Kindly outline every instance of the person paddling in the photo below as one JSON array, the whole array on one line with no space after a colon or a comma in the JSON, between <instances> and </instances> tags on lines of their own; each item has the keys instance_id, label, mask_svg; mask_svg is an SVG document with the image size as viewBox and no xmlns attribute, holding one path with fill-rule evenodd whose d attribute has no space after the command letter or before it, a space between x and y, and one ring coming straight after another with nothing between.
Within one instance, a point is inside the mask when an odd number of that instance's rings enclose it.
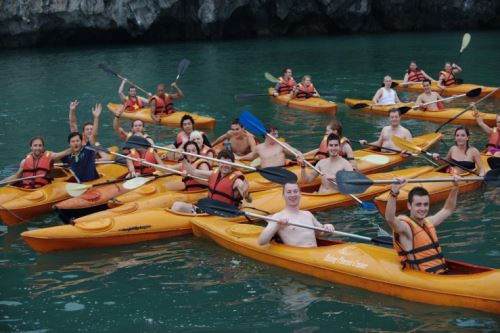
<instances>
[{"instance_id":1,"label":"person paddling","mask_svg":"<svg viewBox=\"0 0 500 333\"><path fill-rule=\"evenodd\" d=\"M483 119L481 118L479 113L474 103L472 103L471 106L473 111L474 111L473 115L477 123L484 132L489 136L487 146L486 144L487 154L492 155L496 157L500 157L500 114L496 114L496 126L490 127L484 123Z\"/></svg>"},{"instance_id":2,"label":"person paddling","mask_svg":"<svg viewBox=\"0 0 500 333\"><path fill-rule=\"evenodd\" d=\"M311 80L311 76L310 75L307 75L303 76L302 81L297 85L293 91L292 97L294 98L301 99L307 99L313 97L318 97L320 96L318 92L315 88Z\"/></svg>"},{"instance_id":3,"label":"person paddling","mask_svg":"<svg viewBox=\"0 0 500 333\"><path fill-rule=\"evenodd\" d=\"M396 135L408 141L412 141L412 136L409 130L404 127L400 125L400 118L401 112L396 108L389 110L389 119L390 125L386 126L383 128L379 137L375 142L370 143L370 145L373 145L386 148L395 149L399 150L399 148L393 143L392 138L395 134ZM363 139L358 141L362 145L366 145L369 143Z\"/></svg>"},{"instance_id":4,"label":"person paddling","mask_svg":"<svg viewBox=\"0 0 500 333\"><path fill-rule=\"evenodd\" d=\"M392 79L389 75L385 76L383 81L384 85L383 87L379 88L372 99L373 102L378 105L393 105L401 102L395 90L391 88L392 83Z\"/></svg>"},{"instance_id":5,"label":"person paddling","mask_svg":"<svg viewBox=\"0 0 500 333\"><path fill-rule=\"evenodd\" d=\"M70 150L70 154L66 156L62 159L62 162L67 163L72 172L79 182L85 182L94 180L100 177L97 171L95 162L96 158L96 153L94 150L90 149L88 145L83 145L82 135L78 132L71 132L68 136L68 142Z\"/></svg>"},{"instance_id":6,"label":"person paddling","mask_svg":"<svg viewBox=\"0 0 500 333\"><path fill-rule=\"evenodd\" d=\"M262 246L267 245L277 234L285 245L309 248L317 247L316 235L316 231L309 229L293 226L288 224L289 222L323 228L332 232L336 230L332 224L322 224L316 219L312 213L308 211L300 210L301 191L297 183L286 183L283 187L282 195L285 202L285 208L281 211L271 216L273 218L281 221L277 222L268 221L268 225L262 232L257 243ZM320 232L320 235L324 234Z\"/></svg>"},{"instance_id":7,"label":"person paddling","mask_svg":"<svg viewBox=\"0 0 500 333\"><path fill-rule=\"evenodd\" d=\"M398 254L403 269L408 269L437 274L446 274L448 268L445 260L443 256L435 228L439 226L442 222L452 214L456 208L456 204L459 190L458 182L461 178L457 175L454 175L454 185L442 209L432 216L428 216L430 208L430 199L428 191L422 187L416 187L411 190L408 195L408 202L407 206L410 211L410 216L402 215L396 216L396 199L402 187L408 183L404 177L396 178L398 182L392 185L385 213L385 219L393 231L394 243L394 247Z\"/></svg>"},{"instance_id":8,"label":"person paddling","mask_svg":"<svg viewBox=\"0 0 500 333\"><path fill-rule=\"evenodd\" d=\"M442 97L436 92L432 91L432 85L430 80L424 78L422 85L424 92L418 96L415 105L421 109L419 110L428 111L440 111L444 108L441 101ZM424 106L421 106L422 104L431 103L431 102L435 102Z\"/></svg>"},{"instance_id":9,"label":"person paddling","mask_svg":"<svg viewBox=\"0 0 500 333\"><path fill-rule=\"evenodd\" d=\"M131 136L135 135L143 137L147 140L152 144L154 144L153 139L145 131L145 126L143 121L139 119L132 121L131 128L130 132L125 131L120 125L119 115L114 117L113 123L113 127L116 134L117 134L121 141L126 142Z\"/></svg>"},{"instance_id":10,"label":"person paddling","mask_svg":"<svg viewBox=\"0 0 500 333\"><path fill-rule=\"evenodd\" d=\"M436 81L431 77L426 73L426 72L419 68L415 60L412 60L409 65L409 67L404 76L403 82L407 83L408 82L422 82L426 79L432 81Z\"/></svg>"},{"instance_id":11,"label":"person paddling","mask_svg":"<svg viewBox=\"0 0 500 333\"><path fill-rule=\"evenodd\" d=\"M286 154L294 155L294 150L285 143L284 143L287 149L277 143L266 135L264 135L264 142L257 145L256 148L256 154L253 156L254 158L259 157L261 161L260 166L262 168L282 166L286 166ZM278 128L270 124L266 129L267 133L278 139L279 135ZM296 153L302 154L298 152Z\"/></svg>"},{"instance_id":12,"label":"person paddling","mask_svg":"<svg viewBox=\"0 0 500 333\"><path fill-rule=\"evenodd\" d=\"M51 179L45 176L52 169L55 160L59 160L71 153L69 148L57 153L48 151L45 151L44 140L42 136L36 136L31 139L29 144L31 151L21 162L19 168L16 173L2 180L2 182L33 176L38 176L40 177L20 181L17 185L20 187L28 189L33 189L41 187L51 183Z\"/></svg>"},{"instance_id":13,"label":"person paddling","mask_svg":"<svg viewBox=\"0 0 500 333\"><path fill-rule=\"evenodd\" d=\"M289 68L285 68L281 77L278 78L278 82L275 87L275 89L272 96L287 95L292 95L294 88L295 90L296 83L292 76L292 70Z\"/></svg>"},{"instance_id":14,"label":"person paddling","mask_svg":"<svg viewBox=\"0 0 500 333\"><path fill-rule=\"evenodd\" d=\"M169 115L175 112L173 104L173 100L180 99L184 97L182 90L177 86L176 82L172 82L171 86L176 92L171 94L165 92L165 88L164 84L158 84L156 94L150 98L151 111L152 109L151 117L155 122L160 123L161 119L161 116Z\"/></svg>"},{"instance_id":15,"label":"person paddling","mask_svg":"<svg viewBox=\"0 0 500 333\"><path fill-rule=\"evenodd\" d=\"M229 144L229 147L223 147L227 150L230 146L230 148L235 155L236 160L252 160L255 154L256 150L256 145L254 136L250 133L244 129L243 125L241 124L239 118L237 118L232 121L231 126L229 131L215 140L212 144L214 147L218 144L224 142L224 145Z\"/></svg>"},{"instance_id":16,"label":"person paddling","mask_svg":"<svg viewBox=\"0 0 500 333\"><path fill-rule=\"evenodd\" d=\"M136 86L130 85L128 89L128 97L123 93L124 87L128 81L125 77L122 81L120 86L118 90L118 94L124 106L124 111L129 112L134 112L145 107L149 103L148 99L137 95L137 91ZM149 94L149 99L153 95Z\"/></svg>"},{"instance_id":17,"label":"person paddling","mask_svg":"<svg viewBox=\"0 0 500 333\"><path fill-rule=\"evenodd\" d=\"M454 63L446 62L444 68L444 70L440 71L439 75L438 84L441 89L445 89L446 87L451 86L457 84L457 82L456 75L462 72L462 68L456 64Z\"/></svg>"}]
</instances>

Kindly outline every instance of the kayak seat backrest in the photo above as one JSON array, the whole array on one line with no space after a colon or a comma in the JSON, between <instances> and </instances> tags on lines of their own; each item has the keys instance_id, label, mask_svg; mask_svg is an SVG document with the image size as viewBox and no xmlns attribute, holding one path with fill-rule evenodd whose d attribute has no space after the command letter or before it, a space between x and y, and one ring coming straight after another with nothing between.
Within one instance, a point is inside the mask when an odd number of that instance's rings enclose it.
<instances>
[{"instance_id":1,"label":"kayak seat backrest","mask_svg":"<svg viewBox=\"0 0 500 333\"><path fill-rule=\"evenodd\" d=\"M318 247L325 246L330 246L334 245L345 244L345 242L337 241L333 240L329 240L321 238L317 238L317 243Z\"/></svg>"},{"instance_id":2,"label":"kayak seat backrest","mask_svg":"<svg viewBox=\"0 0 500 333\"><path fill-rule=\"evenodd\" d=\"M465 263L452 260L446 260L446 261L448 268L448 275L454 275L473 274L485 272L493 270L493 268L492 268Z\"/></svg>"}]
</instances>

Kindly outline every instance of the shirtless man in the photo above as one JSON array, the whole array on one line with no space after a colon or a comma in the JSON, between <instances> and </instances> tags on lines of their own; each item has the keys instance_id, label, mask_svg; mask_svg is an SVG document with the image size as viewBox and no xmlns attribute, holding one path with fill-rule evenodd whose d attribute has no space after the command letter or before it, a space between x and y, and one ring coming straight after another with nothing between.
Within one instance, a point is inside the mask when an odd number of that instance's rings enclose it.
<instances>
[{"instance_id":1,"label":"shirtless man","mask_svg":"<svg viewBox=\"0 0 500 333\"><path fill-rule=\"evenodd\" d=\"M336 173L342 170L349 171L353 171L352 165L340 155L341 148L340 147L340 138L334 134L330 134L327 139L329 157L321 160L316 164L316 168L323 173L321 176L321 185L318 192L319 193L338 191L338 187L334 183L336 179ZM301 155L297 159L302 168L301 175L302 182L306 184L313 182L316 178L320 174L314 170L308 174L305 169L305 164Z\"/></svg>"},{"instance_id":2,"label":"shirtless man","mask_svg":"<svg viewBox=\"0 0 500 333\"><path fill-rule=\"evenodd\" d=\"M377 90L377 91L372 100L375 104L380 105L391 105L399 103L401 103L395 90L391 88L392 82L392 78L388 75L384 77L384 86Z\"/></svg>"},{"instance_id":3,"label":"shirtless man","mask_svg":"<svg viewBox=\"0 0 500 333\"><path fill-rule=\"evenodd\" d=\"M390 125L384 127L377 141L371 143L369 144L381 147L395 149L400 150L392 141L392 136L396 135L408 141L412 141L412 136L409 130L404 127L400 125L400 113L399 109L391 109L389 113L389 117ZM359 140L359 142L362 146L368 144L367 140Z\"/></svg>"},{"instance_id":4,"label":"shirtless man","mask_svg":"<svg viewBox=\"0 0 500 333\"><path fill-rule=\"evenodd\" d=\"M287 153L291 155L296 156L295 155L291 147L287 149L285 149L279 144L267 136L265 136L265 141L261 143L256 146L256 154L261 160L260 167L264 168L268 167L285 166L285 154ZM278 139L278 129L272 126L267 127L267 132L274 137ZM288 147L287 143L284 145Z\"/></svg>"},{"instance_id":5,"label":"shirtless man","mask_svg":"<svg viewBox=\"0 0 500 333\"><path fill-rule=\"evenodd\" d=\"M235 155L236 160L252 160L256 152L256 146L255 139L252 134L246 131L239 121L239 118L237 118L232 121L231 125L231 129L225 134L216 139L212 144L212 146L216 146L218 144L227 140L230 142L232 151Z\"/></svg>"},{"instance_id":6,"label":"shirtless man","mask_svg":"<svg viewBox=\"0 0 500 333\"><path fill-rule=\"evenodd\" d=\"M431 81L425 78L422 82L424 92L418 96L416 102L415 101L416 106L419 106L421 110L426 111L439 111L440 107L438 106L439 102L443 98L436 92L432 91ZM420 106L423 104L429 103L432 102L436 102L425 106Z\"/></svg>"},{"instance_id":7,"label":"shirtless man","mask_svg":"<svg viewBox=\"0 0 500 333\"><path fill-rule=\"evenodd\" d=\"M273 237L277 234L286 245L309 248L317 247L316 234L314 230L288 225L289 222L296 223L323 228L333 232L335 229L332 224L322 224L308 211L299 210L301 194L300 189L297 183L285 183L283 189L283 198L285 202L285 209L273 215L272 218L279 219L279 223L269 221L267 226L261 234L258 241L259 245L265 245L269 243Z\"/></svg>"}]
</instances>

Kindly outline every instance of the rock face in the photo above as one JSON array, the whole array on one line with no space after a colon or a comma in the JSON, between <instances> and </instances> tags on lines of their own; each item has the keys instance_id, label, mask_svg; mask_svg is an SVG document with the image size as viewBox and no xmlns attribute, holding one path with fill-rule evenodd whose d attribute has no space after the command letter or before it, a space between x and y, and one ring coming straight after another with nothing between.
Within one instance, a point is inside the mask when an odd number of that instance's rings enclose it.
<instances>
[{"instance_id":1,"label":"rock face","mask_svg":"<svg viewBox=\"0 0 500 333\"><path fill-rule=\"evenodd\" d=\"M500 28L500 1L495 0L267 0L0 0L0 48L15 47L120 42L136 40L149 41L215 39L272 36L325 34L388 31L412 31L458 29L491 29Z\"/></svg>"}]
</instances>

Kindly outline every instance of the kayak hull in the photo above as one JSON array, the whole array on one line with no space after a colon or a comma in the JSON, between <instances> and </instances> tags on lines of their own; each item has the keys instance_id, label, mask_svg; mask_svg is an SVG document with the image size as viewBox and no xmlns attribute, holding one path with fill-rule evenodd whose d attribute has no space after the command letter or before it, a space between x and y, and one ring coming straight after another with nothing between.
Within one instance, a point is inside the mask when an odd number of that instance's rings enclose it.
<instances>
[{"instance_id":1,"label":"kayak hull","mask_svg":"<svg viewBox=\"0 0 500 333\"><path fill-rule=\"evenodd\" d=\"M163 116L159 119L161 119L160 124L156 123L151 117L151 108L144 108L133 112L128 112L126 111L122 113L121 118L132 120L141 120L145 123L155 124L164 126L175 127L180 127L180 123L181 119L184 115L190 115L195 120L196 128L203 129L211 129L215 127L216 121L214 118L202 116L184 111L180 111L176 110L173 114ZM120 110L123 106L122 104L108 103L107 108L114 114Z\"/></svg>"},{"instance_id":2,"label":"kayak hull","mask_svg":"<svg viewBox=\"0 0 500 333\"><path fill-rule=\"evenodd\" d=\"M208 238L227 249L262 262L335 283L343 284L407 300L424 303L468 308L500 314L500 270L450 261L450 269L457 275L438 275L402 269L396 252L392 249L366 244L345 243L332 241L320 242L318 248L300 248L273 242L265 246L258 245L257 240L263 228L259 226L236 224L220 219L204 220L195 218L192 222L194 235Z\"/></svg>"},{"instance_id":3,"label":"kayak hull","mask_svg":"<svg viewBox=\"0 0 500 333\"><path fill-rule=\"evenodd\" d=\"M432 82L432 91L435 91L445 96L451 95L464 94L474 89L478 88L482 89L480 96L484 96L490 93L496 89L496 87L490 87L479 85L466 83L447 87L443 90L437 85L437 82ZM398 83L395 89L400 90L410 91L423 92L422 83L418 83L410 85L400 85L404 80L393 80L394 83ZM492 98L500 99L500 90L494 93L491 97Z\"/></svg>"},{"instance_id":4,"label":"kayak hull","mask_svg":"<svg viewBox=\"0 0 500 333\"><path fill-rule=\"evenodd\" d=\"M333 115L335 115L337 111L337 105L335 102L324 100L326 99L314 97L302 100L303 99L291 99L290 101L288 95L277 96L277 97L272 96L275 88L269 88L268 92L272 97L272 101L277 104L286 106L291 109L294 109L318 113L327 113Z\"/></svg>"},{"instance_id":5,"label":"kayak hull","mask_svg":"<svg viewBox=\"0 0 500 333\"><path fill-rule=\"evenodd\" d=\"M107 238L111 238L109 246L117 245L120 239L124 239L125 244L163 238L174 237L180 234L187 234L191 232L191 220L196 217L210 219L214 217L204 214L198 214L178 213L164 207L159 207L128 212L118 215L105 217L99 216L92 220L90 215L83 219L76 220L74 226L59 226L34 230L22 233L23 238L36 251L45 252L93 247L98 244L105 244ZM349 196L338 193L302 193L301 208L313 211L318 211L336 207L352 206L357 203ZM242 208L257 213L272 214L284 208L284 203L282 199L282 191L279 187L270 190L254 193L252 203L243 203ZM383 179L387 177L405 176L411 178L431 170L428 166L391 172L383 174L371 175L372 179ZM384 184L372 186L358 197L362 200L369 200L388 189L391 185ZM231 219L232 222L243 222L247 220L241 216ZM155 232L159 236L152 236Z\"/></svg>"},{"instance_id":6,"label":"kayak hull","mask_svg":"<svg viewBox=\"0 0 500 333\"><path fill-rule=\"evenodd\" d=\"M440 111L433 111L411 110L407 111L402 117L410 119L443 123L454 117L465 109L460 108L447 108ZM369 114L373 114L385 116L388 116L390 109L405 106L412 107L415 105L411 103L403 103L385 106L377 106L371 107L370 105L374 103L370 100L362 100L346 98L345 100L345 104L350 107L354 106L356 104L361 103L368 104L369 106L359 109ZM468 110L450 123L473 126L477 126L477 123L473 115L473 111ZM479 114L485 123L489 126L496 126L496 114L479 112Z\"/></svg>"}]
</instances>

